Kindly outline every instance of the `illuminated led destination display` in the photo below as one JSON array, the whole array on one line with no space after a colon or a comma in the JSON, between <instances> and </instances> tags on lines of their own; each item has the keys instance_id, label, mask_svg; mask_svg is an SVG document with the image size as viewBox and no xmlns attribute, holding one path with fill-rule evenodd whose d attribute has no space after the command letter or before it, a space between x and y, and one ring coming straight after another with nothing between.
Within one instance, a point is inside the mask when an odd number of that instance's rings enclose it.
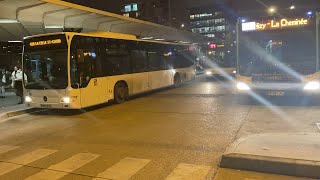
<instances>
[{"instance_id":1,"label":"illuminated led destination display","mask_svg":"<svg viewBox=\"0 0 320 180\"><path fill-rule=\"evenodd\" d=\"M283 18L285 19L277 20L271 20L264 22L250 22L242 23L242 31L261 31L266 30L279 29L290 28L306 26L309 24L309 20L304 18L299 18L291 20L287 19Z\"/></svg>"},{"instance_id":2,"label":"illuminated led destination display","mask_svg":"<svg viewBox=\"0 0 320 180\"><path fill-rule=\"evenodd\" d=\"M56 39L54 40L49 40L43 41L31 42L30 41L29 46L33 47L36 46L41 46L55 44L60 44L62 42L61 39Z\"/></svg>"}]
</instances>

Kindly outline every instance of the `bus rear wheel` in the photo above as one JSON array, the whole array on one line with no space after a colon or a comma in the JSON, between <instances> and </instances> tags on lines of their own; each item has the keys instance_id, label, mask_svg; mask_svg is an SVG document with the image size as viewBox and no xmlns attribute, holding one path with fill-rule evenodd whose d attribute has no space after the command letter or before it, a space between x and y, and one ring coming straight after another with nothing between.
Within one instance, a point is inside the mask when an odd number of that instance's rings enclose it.
<instances>
[{"instance_id":1,"label":"bus rear wheel","mask_svg":"<svg viewBox=\"0 0 320 180\"><path fill-rule=\"evenodd\" d=\"M114 101L116 104L120 104L124 102L125 102L125 101L128 97L128 88L126 84L122 82L118 82L115 86L114 91Z\"/></svg>"}]
</instances>

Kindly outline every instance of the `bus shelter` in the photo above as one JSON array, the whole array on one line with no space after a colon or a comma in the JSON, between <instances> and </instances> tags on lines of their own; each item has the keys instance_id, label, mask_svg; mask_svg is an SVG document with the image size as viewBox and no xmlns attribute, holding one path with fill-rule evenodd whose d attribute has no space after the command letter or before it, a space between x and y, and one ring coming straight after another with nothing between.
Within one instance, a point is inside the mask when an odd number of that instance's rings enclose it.
<instances>
[{"instance_id":1,"label":"bus shelter","mask_svg":"<svg viewBox=\"0 0 320 180\"><path fill-rule=\"evenodd\" d=\"M113 32L137 35L139 38L172 41L196 43L206 41L207 38L201 35L161 25L140 20L116 14L95 9L59 0L1 0L0 5L1 9L0 14L0 41L21 41L26 36L56 32L67 31L96 32L94 31Z\"/></svg>"}]
</instances>

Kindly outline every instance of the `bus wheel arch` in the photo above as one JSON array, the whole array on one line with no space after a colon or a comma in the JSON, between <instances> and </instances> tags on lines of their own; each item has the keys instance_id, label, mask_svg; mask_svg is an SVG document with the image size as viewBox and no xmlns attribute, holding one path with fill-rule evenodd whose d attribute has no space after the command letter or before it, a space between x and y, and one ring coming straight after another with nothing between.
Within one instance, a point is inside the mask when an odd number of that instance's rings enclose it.
<instances>
[{"instance_id":1,"label":"bus wheel arch","mask_svg":"<svg viewBox=\"0 0 320 180\"><path fill-rule=\"evenodd\" d=\"M127 82L123 80L122 80L120 81L119 81L115 84L114 89L114 101L116 104L120 104L124 102L128 99L129 94L129 90Z\"/></svg>"},{"instance_id":2,"label":"bus wheel arch","mask_svg":"<svg viewBox=\"0 0 320 180\"><path fill-rule=\"evenodd\" d=\"M177 87L181 86L182 82L182 81L180 73L176 73L174 76L174 86Z\"/></svg>"}]
</instances>

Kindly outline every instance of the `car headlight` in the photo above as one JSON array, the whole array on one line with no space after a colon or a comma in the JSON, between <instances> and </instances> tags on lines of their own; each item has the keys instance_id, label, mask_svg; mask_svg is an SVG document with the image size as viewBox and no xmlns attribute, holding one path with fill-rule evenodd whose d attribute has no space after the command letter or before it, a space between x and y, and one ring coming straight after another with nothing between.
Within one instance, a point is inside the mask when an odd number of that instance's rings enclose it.
<instances>
[{"instance_id":1,"label":"car headlight","mask_svg":"<svg viewBox=\"0 0 320 180\"><path fill-rule=\"evenodd\" d=\"M250 90L250 87L246 84L242 82L238 82L237 85L237 89L240 90Z\"/></svg>"},{"instance_id":2,"label":"car headlight","mask_svg":"<svg viewBox=\"0 0 320 180\"><path fill-rule=\"evenodd\" d=\"M212 75L212 72L211 71L207 71L206 74L207 75Z\"/></svg>"},{"instance_id":3,"label":"car headlight","mask_svg":"<svg viewBox=\"0 0 320 180\"><path fill-rule=\"evenodd\" d=\"M25 96L25 102L28 103L32 102L32 98L29 96Z\"/></svg>"},{"instance_id":4,"label":"car headlight","mask_svg":"<svg viewBox=\"0 0 320 180\"><path fill-rule=\"evenodd\" d=\"M316 90L320 89L320 83L317 81L310 81L312 82L308 82L304 87L304 90Z\"/></svg>"},{"instance_id":5,"label":"car headlight","mask_svg":"<svg viewBox=\"0 0 320 180\"><path fill-rule=\"evenodd\" d=\"M69 104L71 102L70 97L66 97L62 98L61 102Z\"/></svg>"}]
</instances>

